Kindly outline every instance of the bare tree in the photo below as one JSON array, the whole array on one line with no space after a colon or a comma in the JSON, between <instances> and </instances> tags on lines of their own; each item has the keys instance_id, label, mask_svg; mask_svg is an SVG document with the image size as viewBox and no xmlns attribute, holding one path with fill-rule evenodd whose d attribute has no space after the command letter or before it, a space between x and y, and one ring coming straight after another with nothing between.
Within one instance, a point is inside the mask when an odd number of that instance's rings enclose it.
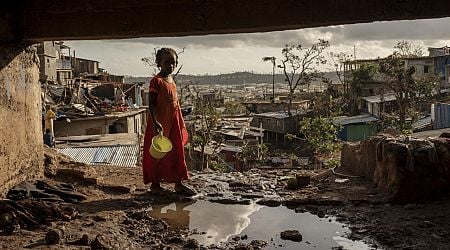
<instances>
[{"instance_id":1,"label":"bare tree","mask_svg":"<svg viewBox=\"0 0 450 250\"><path fill-rule=\"evenodd\" d=\"M153 71L153 75L155 75L157 74L159 70L156 61L156 54L159 48L160 47L156 47L153 49L153 53L150 56L141 58L141 61L146 65L150 67ZM175 73L174 75L173 73L174 78L180 73L183 66L184 65L180 65ZM184 53L185 49L184 47L181 51L177 52L177 54L178 56L183 53Z\"/></svg>"},{"instance_id":2,"label":"bare tree","mask_svg":"<svg viewBox=\"0 0 450 250\"><path fill-rule=\"evenodd\" d=\"M406 122L407 118L414 118L414 107L415 103L426 100L431 98L433 89L434 89L438 78L429 79L415 75L416 71L415 67L411 65L407 65L407 58L420 56L422 50L417 45L413 45L405 41L399 41L394 48L396 49L393 54L380 61L378 70L380 73L383 79L384 88L393 92L396 98L396 102L398 109L398 119L394 118L392 120L395 127L402 131L410 131L411 127L409 123Z\"/></svg>"},{"instance_id":3,"label":"bare tree","mask_svg":"<svg viewBox=\"0 0 450 250\"><path fill-rule=\"evenodd\" d=\"M288 97L289 101L288 108L288 112L289 116L292 116L291 110L292 106L292 101L294 97L294 93L298 86L307 86L309 90L310 83L315 79L320 78L321 75L318 69L318 66L325 64L326 60L323 54L324 50L330 46L329 42L320 38L319 41L309 47L305 47L301 44L295 45L286 45L282 50L282 57L281 63L278 67L282 69L289 87L289 92Z\"/></svg>"}]
</instances>

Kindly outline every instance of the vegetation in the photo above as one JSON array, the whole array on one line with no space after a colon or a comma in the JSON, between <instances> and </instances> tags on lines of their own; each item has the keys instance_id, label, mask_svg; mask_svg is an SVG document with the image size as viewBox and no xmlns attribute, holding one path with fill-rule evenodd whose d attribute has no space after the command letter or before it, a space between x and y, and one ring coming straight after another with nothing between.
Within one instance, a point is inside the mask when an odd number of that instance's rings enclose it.
<instances>
[{"instance_id":1,"label":"vegetation","mask_svg":"<svg viewBox=\"0 0 450 250\"><path fill-rule=\"evenodd\" d=\"M207 167L208 161L207 156L205 153L205 149L208 144L214 140L212 132L216 127L218 123L220 116L215 107L209 102L205 102L197 96L194 101L194 110L193 114L196 120L195 132L194 130L192 136L191 143L194 148L199 146L201 153L202 157L201 162L201 168L203 169ZM198 96L198 90L197 93Z\"/></svg>"},{"instance_id":2,"label":"vegetation","mask_svg":"<svg viewBox=\"0 0 450 250\"><path fill-rule=\"evenodd\" d=\"M231 102L227 102L225 103L225 107L224 114L227 115L236 116L234 115L246 114L247 110L245 106L239 102L233 101Z\"/></svg>"},{"instance_id":3,"label":"vegetation","mask_svg":"<svg viewBox=\"0 0 450 250\"><path fill-rule=\"evenodd\" d=\"M236 158L243 162L244 166L247 166L248 162L248 160L257 161L261 161L267 157L268 151L268 146L264 144L256 144L250 145L252 144L245 143L242 148L242 151L236 154Z\"/></svg>"},{"instance_id":4,"label":"vegetation","mask_svg":"<svg viewBox=\"0 0 450 250\"><path fill-rule=\"evenodd\" d=\"M300 131L304 136L314 150L314 154L327 155L333 152L340 147L337 141L337 133L339 128L332 123L332 119L329 117L316 116L318 117L304 118L300 124Z\"/></svg>"},{"instance_id":5,"label":"vegetation","mask_svg":"<svg viewBox=\"0 0 450 250\"><path fill-rule=\"evenodd\" d=\"M417 111L415 109L415 103L426 100L431 98L432 94L437 82L437 78L428 79L423 77L415 77L416 70L414 66L406 64L405 58L422 55L420 47L416 46L404 41L400 41L395 47L396 50L384 60L380 61L378 70L383 79L384 88L395 95L398 111L393 114L384 114L384 119L385 123L403 132L411 132L411 125L418 117ZM398 119L394 118L398 115ZM412 120L409 122L406 120Z\"/></svg>"},{"instance_id":6,"label":"vegetation","mask_svg":"<svg viewBox=\"0 0 450 250\"><path fill-rule=\"evenodd\" d=\"M351 81L350 83L351 87L349 92L350 102L349 106L350 108L350 114L354 115L358 115L360 110L360 106L362 94L362 87L369 82L374 80L373 78L377 71L377 65L365 63L360 65L359 68L351 72Z\"/></svg>"},{"instance_id":7,"label":"vegetation","mask_svg":"<svg viewBox=\"0 0 450 250\"><path fill-rule=\"evenodd\" d=\"M282 69L289 87L288 100L289 98L288 111L289 116L292 116L291 109L295 90L300 86L307 86L308 90L310 84L313 80L321 77L322 76L317 67L327 63L324 53L323 53L330 45L328 41L321 39L310 47L306 47L300 44L296 45L286 45L282 50L282 58L281 63L278 67Z\"/></svg>"}]
</instances>

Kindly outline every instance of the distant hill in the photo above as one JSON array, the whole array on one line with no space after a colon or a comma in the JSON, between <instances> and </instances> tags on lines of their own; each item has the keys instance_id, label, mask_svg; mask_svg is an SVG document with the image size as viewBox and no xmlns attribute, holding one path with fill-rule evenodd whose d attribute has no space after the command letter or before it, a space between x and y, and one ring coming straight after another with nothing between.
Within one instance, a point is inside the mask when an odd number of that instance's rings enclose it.
<instances>
[{"instance_id":1,"label":"distant hill","mask_svg":"<svg viewBox=\"0 0 450 250\"><path fill-rule=\"evenodd\" d=\"M257 74L249 72L237 72L235 73L224 74L216 75L187 75L181 74L177 75L176 80L178 82L190 82L199 84L203 85L203 84L234 85L238 85L246 83L248 84L253 83L272 83L272 74ZM126 77L125 80L126 83L137 82L149 82L150 76L148 77ZM326 77L334 82L338 82L338 79L335 72L326 72L324 77ZM275 83L283 83L285 78L283 74L275 74Z\"/></svg>"}]
</instances>

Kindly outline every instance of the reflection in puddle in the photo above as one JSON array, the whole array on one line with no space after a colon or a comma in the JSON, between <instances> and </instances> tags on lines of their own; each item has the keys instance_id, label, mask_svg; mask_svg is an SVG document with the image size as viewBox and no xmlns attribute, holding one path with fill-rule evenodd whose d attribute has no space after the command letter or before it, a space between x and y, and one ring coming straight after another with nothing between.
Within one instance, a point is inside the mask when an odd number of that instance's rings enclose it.
<instances>
[{"instance_id":1,"label":"reflection in puddle","mask_svg":"<svg viewBox=\"0 0 450 250\"><path fill-rule=\"evenodd\" d=\"M314 215L307 213L300 214L284 207L266 207L255 204L247 205L228 205L213 203L206 201L193 201L189 203L175 203L168 205L154 206L151 214L152 216L164 219L173 227L177 227L188 228L192 230L197 230L205 233L191 235L190 238L194 238L204 245L218 244L231 240L231 236L238 235L248 235L248 240L242 242L249 242L252 240L263 240L270 243L265 249L281 248L286 249L329 249L334 246L341 246L345 249L370 249L365 243L351 240L344 237L349 231L344 225L333 220L330 223L329 218L321 219ZM300 242L285 241L280 238L280 232L291 229L295 229L301 232L304 241Z\"/></svg>"}]
</instances>

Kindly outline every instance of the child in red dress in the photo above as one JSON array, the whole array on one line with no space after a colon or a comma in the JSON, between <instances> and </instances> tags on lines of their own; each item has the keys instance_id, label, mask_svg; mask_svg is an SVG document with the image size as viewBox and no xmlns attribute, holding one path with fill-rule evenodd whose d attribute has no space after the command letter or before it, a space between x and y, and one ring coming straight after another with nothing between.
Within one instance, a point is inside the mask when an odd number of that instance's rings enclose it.
<instances>
[{"instance_id":1,"label":"child in red dress","mask_svg":"<svg viewBox=\"0 0 450 250\"><path fill-rule=\"evenodd\" d=\"M170 48L161 48L157 52L155 61L160 71L156 76L151 79L149 91L150 92L149 103L149 107L150 113L147 125L144 142L143 160L142 164L143 168L143 175L145 184L151 183L150 192L156 194L167 191L160 186L161 182L175 183L175 192L189 195L194 195L195 191L181 182L189 177L185 160L184 147L186 145L188 137L177 96L175 81L171 75L177 66L178 60L177 52ZM149 150L153 136L157 135L161 131L163 131L164 136L168 137L173 145L173 149L169 152L161 159L155 159L149 154Z\"/></svg>"}]
</instances>

